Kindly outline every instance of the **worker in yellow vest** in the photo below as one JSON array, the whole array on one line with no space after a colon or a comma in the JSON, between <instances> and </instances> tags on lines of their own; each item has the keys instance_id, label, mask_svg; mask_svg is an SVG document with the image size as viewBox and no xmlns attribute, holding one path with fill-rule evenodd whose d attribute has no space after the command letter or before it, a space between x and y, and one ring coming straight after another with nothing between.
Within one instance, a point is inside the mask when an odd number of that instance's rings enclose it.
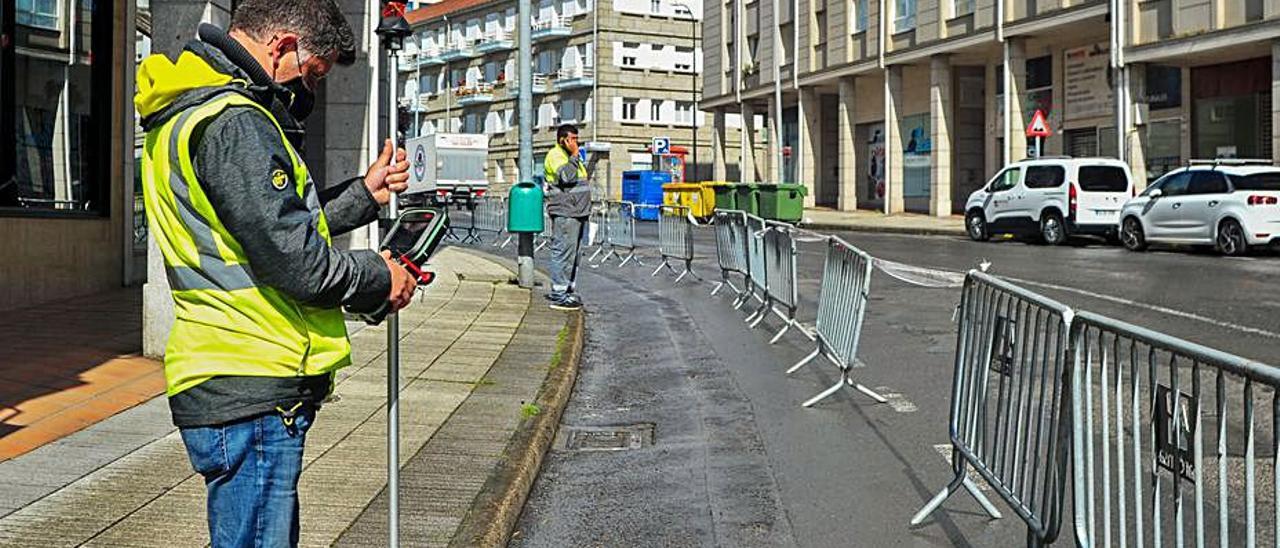
<instances>
[{"instance_id":1,"label":"worker in yellow vest","mask_svg":"<svg viewBox=\"0 0 1280 548\"><path fill-rule=\"evenodd\" d=\"M577 310L582 308L582 302L576 291L576 276L580 253L580 245L590 217L592 204L592 192L589 175L594 169L594 157L590 164L583 162L576 125L564 124L557 128L557 143L547 154L544 160L544 179L546 187L546 209L551 221L550 231L552 236L549 269L553 290L546 295L552 309L561 310Z\"/></svg>"},{"instance_id":2,"label":"worker in yellow vest","mask_svg":"<svg viewBox=\"0 0 1280 548\"><path fill-rule=\"evenodd\" d=\"M208 525L213 546L282 546L298 544L298 483L305 437L323 400L332 392L334 372L352 361L342 310L371 311L389 302L394 310L408 305L416 285L413 277L383 253L335 249L330 238L374 221L382 205L407 186L408 166L402 149L393 153L389 140L366 175L323 187L314 182L299 151L304 136L302 122L311 111L318 82L337 64L351 64L355 57L355 37L336 0L239 0L228 31L206 24L175 60L157 54L139 66L135 102L146 133L142 172L148 222L163 258L177 313L164 357L169 405L194 469L206 479Z\"/></svg>"}]
</instances>

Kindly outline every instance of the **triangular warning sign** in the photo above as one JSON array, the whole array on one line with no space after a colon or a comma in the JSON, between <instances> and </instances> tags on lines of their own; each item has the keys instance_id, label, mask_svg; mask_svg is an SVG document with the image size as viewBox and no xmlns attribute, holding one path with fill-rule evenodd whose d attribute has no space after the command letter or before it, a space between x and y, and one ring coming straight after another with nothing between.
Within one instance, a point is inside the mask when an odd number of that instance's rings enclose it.
<instances>
[{"instance_id":1,"label":"triangular warning sign","mask_svg":"<svg viewBox=\"0 0 1280 548\"><path fill-rule=\"evenodd\" d=\"M1026 137L1039 137L1046 138L1050 136L1051 132L1045 115L1042 110L1036 110L1030 123L1026 129Z\"/></svg>"}]
</instances>

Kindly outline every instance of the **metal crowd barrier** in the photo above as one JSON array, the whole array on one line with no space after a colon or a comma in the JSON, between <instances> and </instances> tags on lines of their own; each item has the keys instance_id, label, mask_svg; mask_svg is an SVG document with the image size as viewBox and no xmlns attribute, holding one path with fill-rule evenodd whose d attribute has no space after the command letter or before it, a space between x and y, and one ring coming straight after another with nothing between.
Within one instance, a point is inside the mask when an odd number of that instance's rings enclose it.
<instances>
[{"instance_id":1,"label":"metal crowd barrier","mask_svg":"<svg viewBox=\"0 0 1280 548\"><path fill-rule=\"evenodd\" d=\"M717 263L721 271L721 281L716 282L710 295L715 296L723 287L729 286L734 292L738 300L748 291L747 286L750 282L747 264L747 232L745 212L730 210L716 210L713 218L716 234ZM735 273L743 277L743 288L738 288L729 276Z\"/></svg>"},{"instance_id":2,"label":"metal crowd barrier","mask_svg":"<svg viewBox=\"0 0 1280 548\"><path fill-rule=\"evenodd\" d=\"M770 302L768 309L784 321L783 327L768 343L775 344L793 326L799 327L800 323L796 315L799 302L796 261L797 251L792 225L766 220L766 230L763 237L765 255L766 295Z\"/></svg>"},{"instance_id":3,"label":"metal crowd barrier","mask_svg":"<svg viewBox=\"0 0 1280 548\"><path fill-rule=\"evenodd\" d=\"M748 284L745 293L734 305L736 310L753 298L761 303L761 307L748 316L746 320L753 329L765 317L769 303L767 299L767 284L764 233L767 229L764 219L746 213L746 225Z\"/></svg>"},{"instance_id":4,"label":"metal crowd barrier","mask_svg":"<svg viewBox=\"0 0 1280 548\"><path fill-rule=\"evenodd\" d=\"M605 203L604 215L604 226L605 233L604 242L608 250L600 260L600 264L606 264L612 256L620 259L619 268L634 260L638 264L643 264L635 253L635 223L634 206L631 202L610 201Z\"/></svg>"},{"instance_id":5,"label":"metal crowd barrier","mask_svg":"<svg viewBox=\"0 0 1280 548\"><path fill-rule=\"evenodd\" d=\"M1276 458L1280 445L1280 369L1083 311L1076 316L1074 328L1073 419L1072 431L1074 520L1077 546L1186 546L1274 545L1280 537L1280 472ZM1257 451L1258 437L1271 430L1270 447ZM1270 484L1272 492L1259 497L1259 483ZM1263 483L1258 479L1259 466L1272 477Z\"/></svg>"},{"instance_id":6,"label":"metal crowd barrier","mask_svg":"<svg viewBox=\"0 0 1280 548\"><path fill-rule=\"evenodd\" d=\"M594 238L591 238L590 244L586 247L595 246L594 252L586 259L588 263L592 262L602 253L604 253L607 246L607 232L608 228L604 218L606 205L605 202L593 201L592 206L591 214L589 219L588 236L590 236L590 226L596 226L596 232ZM585 255L586 250L582 251Z\"/></svg>"},{"instance_id":7,"label":"metal crowd barrier","mask_svg":"<svg viewBox=\"0 0 1280 548\"><path fill-rule=\"evenodd\" d=\"M836 365L841 375L837 383L803 403L802 407L810 407L846 386L850 386L868 395L880 403L888 402L884 397L850 378L850 372L858 362L856 357L860 341L861 329L867 310L873 261L868 254L837 237L829 237L826 241L826 251L819 295L815 334L817 348L787 371L788 375L798 370L820 355Z\"/></svg>"},{"instance_id":8,"label":"metal crowd barrier","mask_svg":"<svg viewBox=\"0 0 1280 548\"><path fill-rule=\"evenodd\" d=\"M1067 389L1071 368L1067 358L1074 312L1062 304L975 270L968 274L962 295L950 414L953 480L912 518L912 526L920 523L963 485L991 517L1000 518L1000 513L967 476L971 466L1028 526L1027 545L1037 546L1053 542L1059 534L1066 475L1070 395Z\"/></svg>"},{"instance_id":9,"label":"metal crowd barrier","mask_svg":"<svg viewBox=\"0 0 1280 548\"><path fill-rule=\"evenodd\" d=\"M477 232L490 232L494 234L494 247L504 247L510 243L513 237L511 234L506 234L506 240L501 239L506 230L506 211L507 205L504 198L487 196L478 200L473 213L474 220L473 224Z\"/></svg>"},{"instance_id":10,"label":"metal crowd barrier","mask_svg":"<svg viewBox=\"0 0 1280 548\"><path fill-rule=\"evenodd\" d=\"M549 245L554 238L553 231L552 217L544 210L544 227L543 231L535 236L535 252L541 251L545 247Z\"/></svg>"},{"instance_id":11,"label":"metal crowd barrier","mask_svg":"<svg viewBox=\"0 0 1280 548\"><path fill-rule=\"evenodd\" d=\"M659 241L659 249L662 261L650 276L655 276L665 268L678 276L673 284L677 284L687 276L691 275L694 279L703 280L698 274L692 271L692 263L694 256L694 250L693 231L688 207L683 206L661 205L659 209L658 223ZM671 263L672 259L685 262L683 272L677 272Z\"/></svg>"}]
</instances>

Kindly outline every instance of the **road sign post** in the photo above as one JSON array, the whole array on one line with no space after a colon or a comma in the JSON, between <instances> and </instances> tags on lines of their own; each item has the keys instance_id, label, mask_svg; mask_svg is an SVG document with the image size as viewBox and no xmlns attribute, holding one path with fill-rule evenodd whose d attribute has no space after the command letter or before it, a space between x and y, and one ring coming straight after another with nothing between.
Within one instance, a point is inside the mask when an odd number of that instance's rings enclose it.
<instances>
[{"instance_id":1,"label":"road sign post","mask_svg":"<svg viewBox=\"0 0 1280 548\"><path fill-rule=\"evenodd\" d=\"M1034 114L1031 121L1028 125L1025 133L1027 137L1036 139L1035 154L1036 158L1042 157L1042 145L1043 139L1051 136L1051 131L1045 113L1041 110L1037 109Z\"/></svg>"}]
</instances>

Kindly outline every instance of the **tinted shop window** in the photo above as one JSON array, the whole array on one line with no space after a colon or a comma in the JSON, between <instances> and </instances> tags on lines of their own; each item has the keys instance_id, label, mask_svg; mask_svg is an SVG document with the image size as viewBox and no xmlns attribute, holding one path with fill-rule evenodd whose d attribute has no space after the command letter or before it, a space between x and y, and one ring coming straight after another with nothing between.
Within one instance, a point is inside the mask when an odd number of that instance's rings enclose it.
<instances>
[{"instance_id":1,"label":"tinted shop window","mask_svg":"<svg viewBox=\"0 0 1280 548\"><path fill-rule=\"evenodd\" d=\"M1129 190L1128 180L1122 168L1110 166L1081 166L1079 170L1079 186L1082 191L1093 192L1125 192Z\"/></svg>"},{"instance_id":2,"label":"tinted shop window","mask_svg":"<svg viewBox=\"0 0 1280 548\"><path fill-rule=\"evenodd\" d=\"M1025 177L1025 186L1029 188L1038 189L1055 188L1059 186L1063 183L1065 176L1063 168L1059 166L1032 166L1027 169Z\"/></svg>"},{"instance_id":3,"label":"tinted shop window","mask_svg":"<svg viewBox=\"0 0 1280 548\"><path fill-rule=\"evenodd\" d=\"M1261 173L1259 174L1233 177L1232 181L1236 190L1257 191L1280 191L1280 173Z\"/></svg>"},{"instance_id":4,"label":"tinted shop window","mask_svg":"<svg viewBox=\"0 0 1280 548\"><path fill-rule=\"evenodd\" d=\"M109 215L110 185L108 159L111 143L109 128L112 75L111 18L114 0L0 0L0 143L0 214L28 214ZM72 14L77 24L70 25Z\"/></svg>"}]
</instances>

